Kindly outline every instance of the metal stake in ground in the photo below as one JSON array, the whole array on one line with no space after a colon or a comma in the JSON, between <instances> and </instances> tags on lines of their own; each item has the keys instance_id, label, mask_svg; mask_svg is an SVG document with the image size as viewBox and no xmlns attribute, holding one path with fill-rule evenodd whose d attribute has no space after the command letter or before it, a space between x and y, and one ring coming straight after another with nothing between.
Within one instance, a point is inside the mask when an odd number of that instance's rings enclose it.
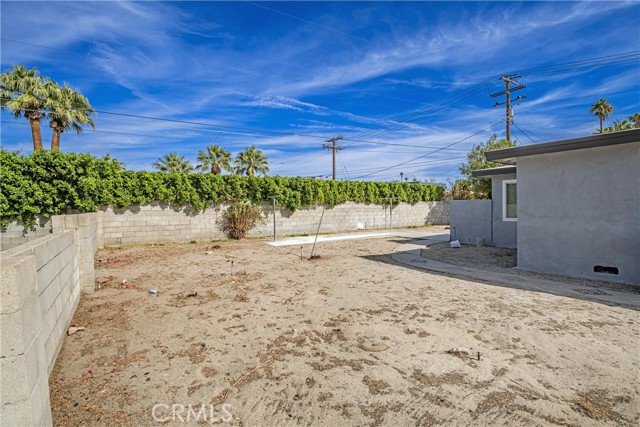
<instances>
[{"instance_id":1,"label":"metal stake in ground","mask_svg":"<svg viewBox=\"0 0 640 427\"><path fill-rule=\"evenodd\" d=\"M275 215L276 209L276 198L279 196L268 196L268 198L272 198L273 202L273 208L272 212L273 216L273 240L275 243L276 239L276 219Z\"/></svg>"},{"instance_id":2,"label":"metal stake in ground","mask_svg":"<svg viewBox=\"0 0 640 427\"><path fill-rule=\"evenodd\" d=\"M385 200L389 200L390 202L390 233L392 230L392 217L393 203L394 197L392 196L393 197L382 199Z\"/></svg>"},{"instance_id":3,"label":"metal stake in ground","mask_svg":"<svg viewBox=\"0 0 640 427\"><path fill-rule=\"evenodd\" d=\"M310 257L309 259L313 259L314 255L314 252L317 240L322 222L324 213L324 206L323 208L320 220L315 238Z\"/></svg>"}]
</instances>

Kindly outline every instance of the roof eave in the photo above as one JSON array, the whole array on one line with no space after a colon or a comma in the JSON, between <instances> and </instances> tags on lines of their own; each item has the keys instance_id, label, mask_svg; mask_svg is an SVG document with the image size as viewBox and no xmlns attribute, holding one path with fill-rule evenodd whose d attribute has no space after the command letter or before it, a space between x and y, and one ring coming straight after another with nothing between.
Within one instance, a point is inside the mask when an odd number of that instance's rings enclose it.
<instances>
[{"instance_id":1,"label":"roof eave","mask_svg":"<svg viewBox=\"0 0 640 427\"><path fill-rule=\"evenodd\" d=\"M485 156L487 160L502 163L516 165L518 157L546 154L582 149L610 146L629 143L640 142L640 129L629 130L588 136L584 137L539 144L495 150L486 152Z\"/></svg>"}]
</instances>

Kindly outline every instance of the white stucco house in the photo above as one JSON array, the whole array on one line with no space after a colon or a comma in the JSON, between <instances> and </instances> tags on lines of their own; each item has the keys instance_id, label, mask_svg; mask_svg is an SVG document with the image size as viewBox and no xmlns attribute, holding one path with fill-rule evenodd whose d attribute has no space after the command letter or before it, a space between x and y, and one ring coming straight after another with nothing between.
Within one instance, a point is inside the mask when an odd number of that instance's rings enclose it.
<instances>
[{"instance_id":1,"label":"white stucco house","mask_svg":"<svg viewBox=\"0 0 640 427\"><path fill-rule=\"evenodd\" d=\"M492 178L492 200L464 201L451 201L451 230L464 243L474 243L478 236L493 246L517 248L517 267L527 270L598 279L640 285L640 129L630 130L559 141L491 151L486 153L487 160L503 163L503 167L474 171L474 176Z\"/></svg>"}]
</instances>

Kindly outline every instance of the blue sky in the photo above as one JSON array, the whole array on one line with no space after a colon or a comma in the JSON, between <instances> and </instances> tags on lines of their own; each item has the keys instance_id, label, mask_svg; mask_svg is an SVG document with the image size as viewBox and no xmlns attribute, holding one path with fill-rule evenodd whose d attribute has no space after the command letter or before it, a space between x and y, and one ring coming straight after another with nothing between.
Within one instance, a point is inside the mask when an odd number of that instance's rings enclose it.
<instances>
[{"instance_id":1,"label":"blue sky","mask_svg":"<svg viewBox=\"0 0 640 427\"><path fill-rule=\"evenodd\" d=\"M197 151L214 142L235 154L250 145L257 145L269 157L272 176L326 176L331 174L331 154L322 148L323 139L343 135L345 149L338 153L338 179L388 180L404 177L442 181L459 176L458 168L473 145L485 141L494 132L504 136L504 107L492 108L498 99L488 96L505 88L499 78L502 73L518 72L527 88L513 94L527 97L515 107L513 137L521 144L539 143L592 134L598 127L598 119L589 114L589 106L602 96L616 107L608 123L640 111L640 3L636 2L176 2L13 2L1 1L1 67L4 72L16 63L38 68L41 74L71 85L85 94L98 112L95 132L88 129L80 136L70 133L62 134L61 150L112 156L124 162L129 170L152 170L153 161L172 150L195 162ZM29 153L33 149L27 120L17 120L3 111L1 129L2 147ZM43 122L43 139L48 147L51 129ZM110 113L151 117L145 119Z\"/></svg>"}]
</instances>

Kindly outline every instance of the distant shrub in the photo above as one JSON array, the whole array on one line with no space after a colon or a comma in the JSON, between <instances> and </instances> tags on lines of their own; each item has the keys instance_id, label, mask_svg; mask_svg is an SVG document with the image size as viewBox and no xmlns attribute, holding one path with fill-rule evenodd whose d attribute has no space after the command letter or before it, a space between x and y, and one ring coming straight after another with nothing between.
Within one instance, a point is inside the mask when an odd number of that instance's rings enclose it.
<instances>
[{"instance_id":1,"label":"distant shrub","mask_svg":"<svg viewBox=\"0 0 640 427\"><path fill-rule=\"evenodd\" d=\"M223 214L221 228L230 239L243 239L248 233L253 228L260 223L264 223L265 218L262 206L253 204L249 201L240 201L233 199L231 203Z\"/></svg>"}]
</instances>

